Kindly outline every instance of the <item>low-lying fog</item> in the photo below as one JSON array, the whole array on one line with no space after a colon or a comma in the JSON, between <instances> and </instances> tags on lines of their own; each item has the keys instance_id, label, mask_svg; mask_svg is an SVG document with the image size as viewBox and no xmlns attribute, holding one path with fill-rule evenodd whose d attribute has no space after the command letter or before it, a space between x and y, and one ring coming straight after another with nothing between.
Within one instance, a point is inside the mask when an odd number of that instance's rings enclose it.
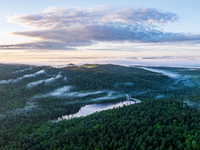
<instances>
[{"instance_id":1,"label":"low-lying fog","mask_svg":"<svg viewBox=\"0 0 200 150\"><path fill-rule=\"evenodd\" d=\"M60 73L54 77L49 78L44 80L41 80L29 83L27 86L29 88L31 88L43 83L49 83L54 81L62 77L61 73Z\"/></svg>"},{"instance_id":2,"label":"low-lying fog","mask_svg":"<svg viewBox=\"0 0 200 150\"><path fill-rule=\"evenodd\" d=\"M26 78L30 78L35 77L38 75L46 73L44 70L41 70L37 72L32 74L26 74L23 76L16 79L2 80L1 79L0 84L7 84L12 83L16 83Z\"/></svg>"},{"instance_id":3,"label":"low-lying fog","mask_svg":"<svg viewBox=\"0 0 200 150\"><path fill-rule=\"evenodd\" d=\"M165 75L165 76L169 76L168 77L173 79L174 80L174 84L180 83L180 82L184 84L185 86L192 87L199 83L198 79L200 76L196 75L197 74L193 75L188 75L184 73L183 75L182 70L178 69L177 69L174 71L173 71L166 69L162 68L162 69L155 67L137 67L139 68L153 72L154 72ZM193 69L184 69L184 71L188 71L189 72L195 70Z\"/></svg>"},{"instance_id":4,"label":"low-lying fog","mask_svg":"<svg viewBox=\"0 0 200 150\"><path fill-rule=\"evenodd\" d=\"M135 65L142 66L156 66L175 67L194 68L200 68L200 60L184 59L141 59L131 59L133 58L125 59L113 59L115 58L109 59L100 59L102 58L96 59L76 59L70 58L72 59L61 58L57 58L59 59L51 59L51 61L50 61L47 59L32 59L30 63L30 60L17 60L16 63L14 59L11 63L11 61L1 61L0 63L10 63L35 65L44 66L62 67L68 66L68 64L82 65L87 63L88 64L113 64L127 66Z\"/></svg>"},{"instance_id":5,"label":"low-lying fog","mask_svg":"<svg viewBox=\"0 0 200 150\"><path fill-rule=\"evenodd\" d=\"M85 97L91 95L101 94L104 93L108 95L105 96L93 99L88 100L91 101L96 101L105 100L116 99L121 97L125 97L125 95L121 93L114 91L105 90L93 91L88 92L82 91L73 91L73 88L75 87L68 85L70 86L66 86L53 90L55 91L48 92L50 93L37 95L31 98L33 99L44 98L48 97L52 97L67 98L71 97L72 98Z\"/></svg>"},{"instance_id":6,"label":"low-lying fog","mask_svg":"<svg viewBox=\"0 0 200 150\"><path fill-rule=\"evenodd\" d=\"M83 102L92 102L111 100L119 98L126 100L126 98L125 94L131 94L129 93L124 93L112 90L105 90L89 91L76 91L74 86L72 85L65 85L67 86L60 87L44 94L39 94L32 97L29 102L26 103L31 103L31 106L30 108L27 106L28 109L33 108L36 104L37 103L32 103L31 102L36 99L43 98L51 97L66 98L77 98L75 101L66 102L69 104L72 103L79 103L84 101L79 100L78 98L84 97L87 99ZM180 83L188 87L192 87L199 83L200 75L196 74L194 75L190 72L195 71L197 70L193 68L183 69L173 69L161 67L137 67L139 68L167 76L173 80L175 82L170 86L176 85ZM16 83L26 78L32 78L42 74L44 74L48 75L48 72L44 70L41 70L31 74L25 74L27 70L32 70L31 66L30 68L19 70L11 73L15 73L24 72L24 75L20 77L15 79L3 80L0 81L0 84L3 84ZM26 85L29 88L37 87L37 86L44 83L45 84L50 85L47 83L56 82L61 78L64 82L64 80L67 81L67 76L58 71L58 72L45 79L32 82L31 82ZM136 90L131 92L132 96L135 97L150 92L150 90ZM116 87L124 86L131 87L129 86L134 86L134 83L130 82L126 82L122 83L117 83L113 85ZM167 96L161 93L156 93L159 94L153 98L158 99ZM106 109L110 107L108 103L102 110ZM89 98L86 96L92 96L90 95L94 95L95 98ZM97 105L93 105L98 111ZM84 115L84 113L80 113L82 114L77 114L78 116L80 115ZM192 107L195 103L190 103ZM90 105L85 108L90 109ZM188 100L187 103L189 104ZM88 113L90 112L89 110Z\"/></svg>"}]
</instances>

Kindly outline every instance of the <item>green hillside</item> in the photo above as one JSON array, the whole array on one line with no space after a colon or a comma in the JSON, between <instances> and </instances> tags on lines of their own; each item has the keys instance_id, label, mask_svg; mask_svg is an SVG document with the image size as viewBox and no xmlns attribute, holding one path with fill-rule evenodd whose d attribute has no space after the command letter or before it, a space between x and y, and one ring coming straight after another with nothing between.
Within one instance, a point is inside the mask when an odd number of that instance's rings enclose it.
<instances>
[{"instance_id":1,"label":"green hillside","mask_svg":"<svg viewBox=\"0 0 200 150\"><path fill-rule=\"evenodd\" d=\"M0 64L0 148L5 150L10 149L39 149L101 149L185 149L200 149L199 144L200 124L199 120L200 100L200 70L181 68L155 67L147 67L147 69L159 70L154 72L143 69L145 68L119 66L110 64L106 65L100 65L96 64L92 65L88 64L80 66L72 66L61 68L55 68L47 66L40 67L38 66L13 65ZM89 104L105 103L122 101L126 101L126 94L130 94L134 98L142 100L142 103L105 111L93 114L86 117L60 121L56 123L52 121L60 117L76 113L83 107Z\"/></svg>"},{"instance_id":2,"label":"green hillside","mask_svg":"<svg viewBox=\"0 0 200 150\"><path fill-rule=\"evenodd\" d=\"M39 126L36 125L27 127L25 133L19 133L13 140L12 136L4 135L0 142L5 145L4 149L39 149L79 149L88 150L98 149L107 150L118 149L140 149L144 150L146 149L150 150L159 149L175 149L179 150L188 149L200 149L200 122L199 113L195 110L192 109L185 104L174 100L156 100L144 102L136 105L126 106L93 114L89 116L81 118L75 118L71 120L65 120L54 123L50 122L44 123ZM6 143L12 139L12 144L8 145Z\"/></svg>"}]
</instances>

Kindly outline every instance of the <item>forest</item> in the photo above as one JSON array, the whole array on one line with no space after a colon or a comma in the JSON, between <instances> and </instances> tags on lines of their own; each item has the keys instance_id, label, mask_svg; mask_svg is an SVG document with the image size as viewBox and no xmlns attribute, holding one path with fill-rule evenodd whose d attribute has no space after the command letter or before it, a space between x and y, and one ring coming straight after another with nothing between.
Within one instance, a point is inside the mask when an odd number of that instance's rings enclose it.
<instances>
[{"instance_id":1,"label":"forest","mask_svg":"<svg viewBox=\"0 0 200 150\"><path fill-rule=\"evenodd\" d=\"M200 149L200 121L199 117L200 87L200 69L159 67L120 66L111 64L104 65L94 64L88 64L77 66L73 65L61 68L55 68L48 66L36 66L7 64L0 64L0 149L28 149L32 150L55 149L84 149L104 149L177 149ZM137 104L106 110L89 115L85 117L81 117L56 121L59 117L76 113L83 107L90 104L122 101L126 101L126 94L130 94L134 98L141 100L142 102Z\"/></svg>"}]
</instances>

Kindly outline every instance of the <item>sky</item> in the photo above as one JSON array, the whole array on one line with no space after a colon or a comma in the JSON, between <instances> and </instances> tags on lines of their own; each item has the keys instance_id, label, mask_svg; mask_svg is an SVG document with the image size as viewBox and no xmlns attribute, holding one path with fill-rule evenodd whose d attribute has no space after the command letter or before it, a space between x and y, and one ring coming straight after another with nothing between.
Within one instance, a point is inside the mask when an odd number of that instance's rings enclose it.
<instances>
[{"instance_id":1,"label":"sky","mask_svg":"<svg viewBox=\"0 0 200 150\"><path fill-rule=\"evenodd\" d=\"M138 1L134 0L95 0L87 0L83 1L79 0L39 0L29 1L23 0L13 1L15 0L6 1L0 0L0 63L16 63L46 65L66 65L70 63L78 64L91 63L110 63L130 65L136 64L143 65L166 65L186 66L189 64L194 67L200 67L200 34L200 21L198 17L200 13L200 0L195 0L191 1L185 0L142 0Z\"/></svg>"}]
</instances>

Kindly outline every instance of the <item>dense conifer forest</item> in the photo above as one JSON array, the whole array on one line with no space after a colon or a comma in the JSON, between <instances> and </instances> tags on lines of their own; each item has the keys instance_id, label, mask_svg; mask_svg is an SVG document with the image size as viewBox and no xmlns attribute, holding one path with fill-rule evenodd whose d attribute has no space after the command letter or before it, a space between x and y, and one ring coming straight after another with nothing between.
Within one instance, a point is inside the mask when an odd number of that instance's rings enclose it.
<instances>
[{"instance_id":1,"label":"dense conifer forest","mask_svg":"<svg viewBox=\"0 0 200 150\"><path fill-rule=\"evenodd\" d=\"M0 64L0 149L39 149L97 149L160 149L200 149L200 120L199 116L200 84L200 69L158 67L141 67L135 66L129 67L113 65L100 65L96 64L92 65L72 66L61 68L55 68L47 66L10 65ZM62 120L56 121L60 116L73 114L77 112L86 105L97 103L105 103L126 100L126 94L130 94L134 98L141 99L141 103L121 107L97 112L85 117L74 118L69 120Z\"/></svg>"}]
</instances>

